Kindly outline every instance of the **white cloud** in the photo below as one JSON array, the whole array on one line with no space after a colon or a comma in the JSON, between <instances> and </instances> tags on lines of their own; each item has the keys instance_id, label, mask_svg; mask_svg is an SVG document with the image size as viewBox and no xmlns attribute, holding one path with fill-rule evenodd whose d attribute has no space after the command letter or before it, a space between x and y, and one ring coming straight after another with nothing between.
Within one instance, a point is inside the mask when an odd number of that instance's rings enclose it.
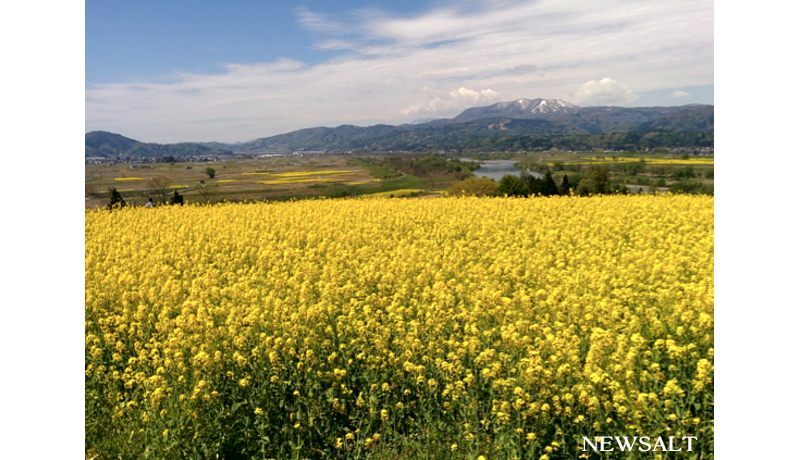
<instances>
[{"instance_id":1,"label":"white cloud","mask_svg":"<svg viewBox=\"0 0 800 460\"><path fill-rule=\"evenodd\" d=\"M633 101L637 92L713 84L713 2L709 0L641 0L634 3L624 0L553 0L455 3L451 0L450 4L412 16L399 16L375 10L362 10L327 16L302 7L296 10L298 23L317 36L316 49L351 52L334 54L329 61L311 65L292 58L257 64L227 64L216 74L179 73L157 83L137 81L98 85L86 90L86 130L105 129L154 143L193 140L245 140L318 125L402 123L421 113L444 113L495 101L499 93L509 100L520 98L558 98L581 104L621 104ZM611 75L624 85L609 79L587 82L590 75Z\"/></svg>"},{"instance_id":2,"label":"white cloud","mask_svg":"<svg viewBox=\"0 0 800 460\"><path fill-rule=\"evenodd\" d=\"M355 44L348 41L337 39L330 39L318 43L313 46L314 49L323 50L342 50L351 49L355 48Z\"/></svg>"},{"instance_id":3,"label":"white cloud","mask_svg":"<svg viewBox=\"0 0 800 460\"><path fill-rule=\"evenodd\" d=\"M302 6L295 9L299 23L306 28L314 32L329 33L338 34L347 32L348 28L345 24L335 20L327 15L316 13Z\"/></svg>"},{"instance_id":4,"label":"white cloud","mask_svg":"<svg viewBox=\"0 0 800 460\"><path fill-rule=\"evenodd\" d=\"M585 83L578 89L572 99L577 105L592 106L617 105L627 104L634 101L637 97L635 93L627 87L608 77L598 81L592 80Z\"/></svg>"},{"instance_id":5,"label":"white cloud","mask_svg":"<svg viewBox=\"0 0 800 460\"><path fill-rule=\"evenodd\" d=\"M678 90L676 90L671 93L671 97L674 98L679 98L690 97L690 94L684 91Z\"/></svg>"},{"instance_id":6,"label":"white cloud","mask_svg":"<svg viewBox=\"0 0 800 460\"><path fill-rule=\"evenodd\" d=\"M434 96L427 104L414 104L399 110L402 115L429 113L447 113L468 108L477 104L484 104L499 101L501 94L491 89L487 89L476 91L462 87L452 91L447 96Z\"/></svg>"}]
</instances>

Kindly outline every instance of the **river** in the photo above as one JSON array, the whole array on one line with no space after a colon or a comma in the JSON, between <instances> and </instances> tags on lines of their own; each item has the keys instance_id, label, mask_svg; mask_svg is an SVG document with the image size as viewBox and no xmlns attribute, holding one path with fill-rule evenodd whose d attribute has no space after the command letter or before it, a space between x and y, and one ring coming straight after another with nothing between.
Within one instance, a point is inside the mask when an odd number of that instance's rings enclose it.
<instances>
[{"instance_id":1,"label":"river","mask_svg":"<svg viewBox=\"0 0 800 460\"><path fill-rule=\"evenodd\" d=\"M477 177L488 177L498 182L506 175L513 175L520 176L521 170L514 166L517 162L513 160L476 160L468 158L461 158L460 161L472 161L480 163L481 167L472 173ZM529 174L540 179L545 176L537 172L529 172Z\"/></svg>"}]
</instances>

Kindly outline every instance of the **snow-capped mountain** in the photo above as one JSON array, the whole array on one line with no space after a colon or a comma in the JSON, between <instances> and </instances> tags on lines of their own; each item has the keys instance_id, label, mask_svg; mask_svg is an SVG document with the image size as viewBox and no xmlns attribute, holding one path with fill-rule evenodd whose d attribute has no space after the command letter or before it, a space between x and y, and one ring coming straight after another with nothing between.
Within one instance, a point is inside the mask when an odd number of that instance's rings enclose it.
<instances>
[{"instance_id":1,"label":"snow-capped mountain","mask_svg":"<svg viewBox=\"0 0 800 460\"><path fill-rule=\"evenodd\" d=\"M528 99L522 98L512 101L500 102L484 107L476 107L468 109L451 120L454 122L461 122L486 118L498 117L521 118L538 118L539 116L558 113L569 114L576 113L580 108L574 105L564 101L556 99Z\"/></svg>"},{"instance_id":2,"label":"snow-capped mountain","mask_svg":"<svg viewBox=\"0 0 800 460\"><path fill-rule=\"evenodd\" d=\"M555 99L542 99L537 104L533 104L534 101L528 101L532 107L530 110L531 113L550 113L554 112L573 113L577 111L578 107L567 102ZM519 103L525 99L516 101Z\"/></svg>"}]
</instances>

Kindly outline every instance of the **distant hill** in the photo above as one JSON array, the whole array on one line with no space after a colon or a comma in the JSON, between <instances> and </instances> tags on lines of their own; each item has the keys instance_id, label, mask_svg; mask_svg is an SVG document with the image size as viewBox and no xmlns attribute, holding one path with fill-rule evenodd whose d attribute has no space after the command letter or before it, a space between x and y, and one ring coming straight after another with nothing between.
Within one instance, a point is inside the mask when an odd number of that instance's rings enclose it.
<instances>
[{"instance_id":1,"label":"distant hill","mask_svg":"<svg viewBox=\"0 0 800 460\"><path fill-rule=\"evenodd\" d=\"M640 124L635 127L634 131L670 131L674 132L691 131L714 131L714 106L698 105L696 106L689 106L684 110L663 116Z\"/></svg>"},{"instance_id":2,"label":"distant hill","mask_svg":"<svg viewBox=\"0 0 800 460\"><path fill-rule=\"evenodd\" d=\"M220 142L197 142L197 144L214 149L223 150L231 150L237 146L242 143L238 142L233 144L229 144Z\"/></svg>"},{"instance_id":3,"label":"distant hill","mask_svg":"<svg viewBox=\"0 0 800 460\"><path fill-rule=\"evenodd\" d=\"M488 106L468 108L453 119L434 119L396 126L382 124L370 126L343 125L336 127L315 127L234 144L214 142L169 144L144 143L116 134L99 131L86 133L86 156L113 157L123 156L136 157L227 155L234 153L253 154L272 150L285 151L332 149L381 151L390 150L408 151L412 150L505 149L591 148L700 147L713 147L714 106L694 104L675 107L579 107L561 100L539 98L500 102Z\"/></svg>"},{"instance_id":4,"label":"distant hill","mask_svg":"<svg viewBox=\"0 0 800 460\"><path fill-rule=\"evenodd\" d=\"M497 103L489 106L472 108L466 110L447 122L453 124L481 120L495 120L499 118L547 120L554 123L554 127L558 126L552 134L558 134L566 126L570 126L569 131L590 134L650 130L645 124L652 123L665 129L677 131L704 131L713 130L713 106L695 104L675 107L638 107L634 108L612 107L588 107L584 108L556 99L519 99L515 101ZM670 121L658 122L666 117ZM710 125L708 119L709 115L711 119Z\"/></svg>"},{"instance_id":5,"label":"distant hill","mask_svg":"<svg viewBox=\"0 0 800 460\"><path fill-rule=\"evenodd\" d=\"M85 134L85 157L94 157L117 158L122 157L145 158L155 158L169 156L177 157L233 155L232 151L228 149L214 148L197 143L160 144L154 143L144 143L118 134L102 131L94 131Z\"/></svg>"},{"instance_id":6,"label":"distant hill","mask_svg":"<svg viewBox=\"0 0 800 460\"><path fill-rule=\"evenodd\" d=\"M323 127L309 128L275 136L255 140L237 147L237 151L244 152L249 150L270 149L288 149L292 150L303 149L310 150L340 148L373 148L382 145L383 140L389 139L401 134L412 131L410 127L386 125L377 125L365 127L350 125L344 125L334 128Z\"/></svg>"},{"instance_id":7,"label":"distant hill","mask_svg":"<svg viewBox=\"0 0 800 460\"><path fill-rule=\"evenodd\" d=\"M633 108L611 107L591 107L583 108L555 99L519 99L517 100L468 109L452 119L436 119L429 122L396 126L378 125L363 127L349 125L309 128L230 146L233 151L242 153L262 151L267 149L301 150L338 149L396 150L456 149L469 145L490 145L491 142L478 140L486 137L601 135L615 133L629 133L653 131L710 133L713 139L713 106L697 104L677 107L649 107ZM688 139L692 136L660 136L664 139ZM704 139L703 144L707 144L708 135L698 135Z\"/></svg>"}]
</instances>

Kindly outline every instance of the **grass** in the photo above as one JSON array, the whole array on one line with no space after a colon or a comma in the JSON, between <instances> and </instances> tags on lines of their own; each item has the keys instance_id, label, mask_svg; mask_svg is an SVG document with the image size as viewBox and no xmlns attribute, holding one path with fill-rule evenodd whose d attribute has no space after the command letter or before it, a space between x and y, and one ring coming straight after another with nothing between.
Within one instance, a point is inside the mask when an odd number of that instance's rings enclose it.
<instances>
[{"instance_id":1,"label":"grass","mask_svg":"<svg viewBox=\"0 0 800 460\"><path fill-rule=\"evenodd\" d=\"M417 195L425 191L421 189L396 189L398 190L381 192L367 195L367 196L372 197L391 197L412 196Z\"/></svg>"},{"instance_id":2,"label":"grass","mask_svg":"<svg viewBox=\"0 0 800 460\"><path fill-rule=\"evenodd\" d=\"M372 176L379 179L386 179L396 177L400 175L399 173L395 172L376 164L360 158L352 158L357 164L368 172Z\"/></svg>"}]
</instances>

